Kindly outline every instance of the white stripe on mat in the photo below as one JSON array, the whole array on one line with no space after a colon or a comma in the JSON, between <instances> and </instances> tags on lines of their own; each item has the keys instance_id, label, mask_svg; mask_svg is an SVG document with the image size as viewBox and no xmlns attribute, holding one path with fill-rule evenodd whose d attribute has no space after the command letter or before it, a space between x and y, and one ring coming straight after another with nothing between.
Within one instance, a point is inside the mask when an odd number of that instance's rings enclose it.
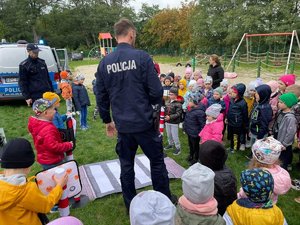
<instances>
[{"instance_id":1,"label":"white stripe on mat","mask_svg":"<svg viewBox=\"0 0 300 225\"><path fill-rule=\"evenodd\" d=\"M145 184L146 183L151 182L150 176L149 178L146 173L143 171L141 167L140 167L135 163L134 169L135 171L135 175L136 179L138 179L141 184Z\"/></svg>"},{"instance_id":2,"label":"white stripe on mat","mask_svg":"<svg viewBox=\"0 0 300 225\"><path fill-rule=\"evenodd\" d=\"M140 156L137 156L137 158L150 172L150 162L148 158L144 155Z\"/></svg>"},{"instance_id":3,"label":"white stripe on mat","mask_svg":"<svg viewBox=\"0 0 300 225\"><path fill-rule=\"evenodd\" d=\"M89 167L94 178L102 178L100 179L95 179L96 182L102 194L103 193L109 192L114 190L114 188L111 183L105 172L103 170L101 166L99 165L93 165Z\"/></svg>"}]
</instances>

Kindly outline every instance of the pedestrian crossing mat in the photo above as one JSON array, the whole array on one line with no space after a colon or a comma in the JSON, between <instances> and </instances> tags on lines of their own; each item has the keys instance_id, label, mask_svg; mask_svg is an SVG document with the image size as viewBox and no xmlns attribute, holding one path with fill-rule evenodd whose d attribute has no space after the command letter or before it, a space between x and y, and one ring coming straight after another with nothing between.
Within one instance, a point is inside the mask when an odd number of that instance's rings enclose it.
<instances>
[{"instance_id":1,"label":"pedestrian crossing mat","mask_svg":"<svg viewBox=\"0 0 300 225\"><path fill-rule=\"evenodd\" d=\"M79 168L82 186L82 190L81 194L87 196L91 201L111 194L121 192L120 171L120 163L118 159L114 159L116 160L112 160L94 163L81 166ZM151 179L150 166L150 162L145 155L141 154L142 155L136 155L135 160L135 185L137 189L152 185ZM181 177L185 169L174 161L172 158L166 157L164 159L168 173L169 179L176 179Z\"/></svg>"}]
</instances>

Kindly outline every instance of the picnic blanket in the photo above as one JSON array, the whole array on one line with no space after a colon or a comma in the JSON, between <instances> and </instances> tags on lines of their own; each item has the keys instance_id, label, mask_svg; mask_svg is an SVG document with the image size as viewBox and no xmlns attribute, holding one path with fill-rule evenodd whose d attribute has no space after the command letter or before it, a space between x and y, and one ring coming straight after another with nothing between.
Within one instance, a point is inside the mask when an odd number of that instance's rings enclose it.
<instances>
[{"instance_id":1,"label":"picnic blanket","mask_svg":"<svg viewBox=\"0 0 300 225\"><path fill-rule=\"evenodd\" d=\"M114 159L116 160L112 160L94 163L81 166L79 168L82 186L82 190L81 194L88 196L91 201L111 194L121 192L120 171L120 163L118 159ZM141 154L142 155L136 155L135 160L135 177L136 175L135 183L136 189L137 189L152 185L151 178L150 167L150 163L148 159L145 155ZM175 178L181 178L181 177L185 169L178 164L171 158L168 157L164 159L168 173L169 178L177 179Z\"/></svg>"}]
</instances>

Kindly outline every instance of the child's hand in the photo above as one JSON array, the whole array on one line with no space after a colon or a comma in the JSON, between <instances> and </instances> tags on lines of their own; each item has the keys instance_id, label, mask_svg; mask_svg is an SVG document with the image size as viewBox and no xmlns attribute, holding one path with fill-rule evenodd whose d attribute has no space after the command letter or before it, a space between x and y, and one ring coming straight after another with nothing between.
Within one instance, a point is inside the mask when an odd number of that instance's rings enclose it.
<instances>
[{"instance_id":1,"label":"child's hand","mask_svg":"<svg viewBox=\"0 0 300 225\"><path fill-rule=\"evenodd\" d=\"M77 113L75 114L80 115L80 112L78 111L75 112Z\"/></svg>"},{"instance_id":2,"label":"child's hand","mask_svg":"<svg viewBox=\"0 0 300 225\"><path fill-rule=\"evenodd\" d=\"M60 187L64 187L67 183L68 179L68 174L66 173L60 178L55 177L57 176L53 176L53 178L56 184L62 186Z\"/></svg>"},{"instance_id":3,"label":"child's hand","mask_svg":"<svg viewBox=\"0 0 300 225\"><path fill-rule=\"evenodd\" d=\"M165 121L169 121L170 120L170 116L166 115L168 116L165 116Z\"/></svg>"},{"instance_id":4,"label":"child's hand","mask_svg":"<svg viewBox=\"0 0 300 225\"><path fill-rule=\"evenodd\" d=\"M68 142L71 143L73 149L74 144L73 141Z\"/></svg>"},{"instance_id":5,"label":"child's hand","mask_svg":"<svg viewBox=\"0 0 300 225\"><path fill-rule=\"evenodd\" d=\"M228 120L226 118L224 122L226 123L224 124L228 124Z\"/></svg>"}]
</instances>

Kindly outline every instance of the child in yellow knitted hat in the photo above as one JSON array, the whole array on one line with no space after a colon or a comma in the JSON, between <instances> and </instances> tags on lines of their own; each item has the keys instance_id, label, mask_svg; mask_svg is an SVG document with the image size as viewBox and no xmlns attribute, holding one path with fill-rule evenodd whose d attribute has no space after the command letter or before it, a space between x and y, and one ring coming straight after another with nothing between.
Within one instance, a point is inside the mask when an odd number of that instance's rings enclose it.
<instances>
[{"instance_id":1,"label":"child in yellow knitted hat","mask_svg":"<svg viewBox=\"0 0 300 225\"><path fill-rule=\"evenodd\" d=\"M62 115L58 112L58 107L60 107L60 98L56 93L52 92L45 92L43 95L43 99L45 99L51 101L55 100L54 106L56 111L55 113L52 121L56 128L57 127L59 129L66 129L65 122L67 118L67 116L66 114Z\"/></svg>"}]
</instances>

